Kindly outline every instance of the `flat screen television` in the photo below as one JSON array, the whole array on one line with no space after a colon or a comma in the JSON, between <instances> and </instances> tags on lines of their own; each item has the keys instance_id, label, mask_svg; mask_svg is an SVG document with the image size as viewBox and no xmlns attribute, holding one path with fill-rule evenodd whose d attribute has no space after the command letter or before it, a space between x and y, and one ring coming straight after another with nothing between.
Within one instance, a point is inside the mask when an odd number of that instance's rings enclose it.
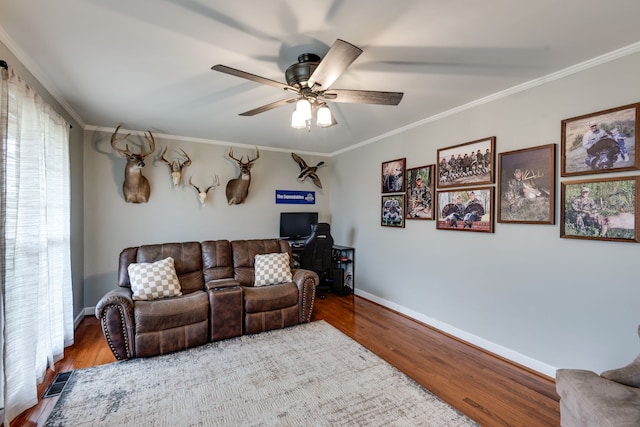
<instances>
[{"instance_id":1,"label":"flat screen television","mask_svg":"<svg viewBox=\"0 0 640 427\"><path fill-rule=\"evenodd\" d=\"M280 238L291 240L299 240L308 237L311 233L311 224L317 224L318 220L318 212L282 212L280 218Z\"/></svg>"}]
</instances>

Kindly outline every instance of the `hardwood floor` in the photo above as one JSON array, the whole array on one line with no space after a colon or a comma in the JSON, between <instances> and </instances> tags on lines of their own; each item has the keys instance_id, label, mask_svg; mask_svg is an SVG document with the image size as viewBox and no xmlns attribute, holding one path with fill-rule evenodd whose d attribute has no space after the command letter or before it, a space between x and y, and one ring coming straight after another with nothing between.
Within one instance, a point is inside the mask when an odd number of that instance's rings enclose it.
<instances>
[{"instance_id":1,"label":"hardwood floor","mask_svg":"<svg viewBox=\"0 0 640 427\"><path fill-rule=\"evenodd\" d=\"M402 371L414 380L483 426L560 426L558 397L556 393L554 380L523 368L460 341L420 323L357 296L338 296L328 293L324 300L316 299L313 320L323 319ZM56 364L57 372L111 363L114 359L103 337L98 320L93 317L86 317L76 331L75 345L66 349L65 358ZM38 404L22 414L11 423L11 427L24 426L43 426L58 397L41 399ZM53 372L48 372L45 382L38 388L38 394L42 395L55 376Z\"/></svg>"},{"instance_id":2,"label":"hardwood floor","mask_svg":"<svg viewBox=\"0 0 640 427\"><path fill-rule=\"evenodd\" d=\"M359 297L339 297L329 294L314 307L314 320L323 319L378 355L448 403L483 426L560 426L559 397L556 393L554 380L514 364L454 338L414 320Z\"/></svg>"}]
</instances>

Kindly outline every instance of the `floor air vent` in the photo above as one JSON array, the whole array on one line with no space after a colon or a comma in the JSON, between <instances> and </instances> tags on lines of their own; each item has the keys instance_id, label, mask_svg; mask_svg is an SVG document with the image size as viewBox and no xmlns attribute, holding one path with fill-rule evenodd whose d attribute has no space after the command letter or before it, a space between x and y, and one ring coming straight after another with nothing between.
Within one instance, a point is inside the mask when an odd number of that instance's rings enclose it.
<instances>
[{"instance_id":1,"label":"floor air vent","mask_svg":"<svg viewBox=\"0 0 640 427\"><path fill-rule=\"evenodd\" d=\"M42 398L47 398L57 396L61 393L66 385L68 380L73 372L74 371L67 371L69 372L64 372L57 374L53 381L50 385L46 390Z\"/></svg>"}]
</instances>

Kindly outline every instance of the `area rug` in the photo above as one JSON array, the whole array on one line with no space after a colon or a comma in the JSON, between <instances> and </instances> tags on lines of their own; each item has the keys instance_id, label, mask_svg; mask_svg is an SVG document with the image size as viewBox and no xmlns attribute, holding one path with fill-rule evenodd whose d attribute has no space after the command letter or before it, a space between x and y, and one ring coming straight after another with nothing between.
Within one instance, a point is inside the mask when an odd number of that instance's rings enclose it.
<instances>
[{"instance_id":1,"label":"area rug","mask_svg":"<svg viewBox=\"0 0 640 427\"><path fill-rule=\"evenodd\" d=\"M476 424L383 360L324 321L317 321L289 328L226 340L163 356L118 362L74 371L47 421L46 426L202 426L287 425L314 426L356 425L379 426L389 425L472 426Z\"/></svg>"}]
</instances>

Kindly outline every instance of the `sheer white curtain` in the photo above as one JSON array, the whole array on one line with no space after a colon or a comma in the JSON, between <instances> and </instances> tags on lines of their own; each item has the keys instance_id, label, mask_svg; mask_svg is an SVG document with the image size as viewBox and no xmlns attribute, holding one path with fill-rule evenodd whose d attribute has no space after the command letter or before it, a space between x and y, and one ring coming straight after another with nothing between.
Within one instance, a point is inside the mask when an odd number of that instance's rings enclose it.
<instances>
[{"instance_id":1,"label":"sheer white curtain","mask_svg":"<svg viewBox=\"0 0 640 427\"><path fill-rule=\"evenodd\" d=\"M18 414L37 403L37 384L41 383L48 367L53 368L55 362L64 356L64 347L73 344L73 307L70 260L69 124L39 97L13 70L3 70L3 85L0 123L2 183L1 217L2 221L1 249L2 297L0 304L0 317L2 353L2 391L5 427Z\"/></svg>"}]
</instances>

